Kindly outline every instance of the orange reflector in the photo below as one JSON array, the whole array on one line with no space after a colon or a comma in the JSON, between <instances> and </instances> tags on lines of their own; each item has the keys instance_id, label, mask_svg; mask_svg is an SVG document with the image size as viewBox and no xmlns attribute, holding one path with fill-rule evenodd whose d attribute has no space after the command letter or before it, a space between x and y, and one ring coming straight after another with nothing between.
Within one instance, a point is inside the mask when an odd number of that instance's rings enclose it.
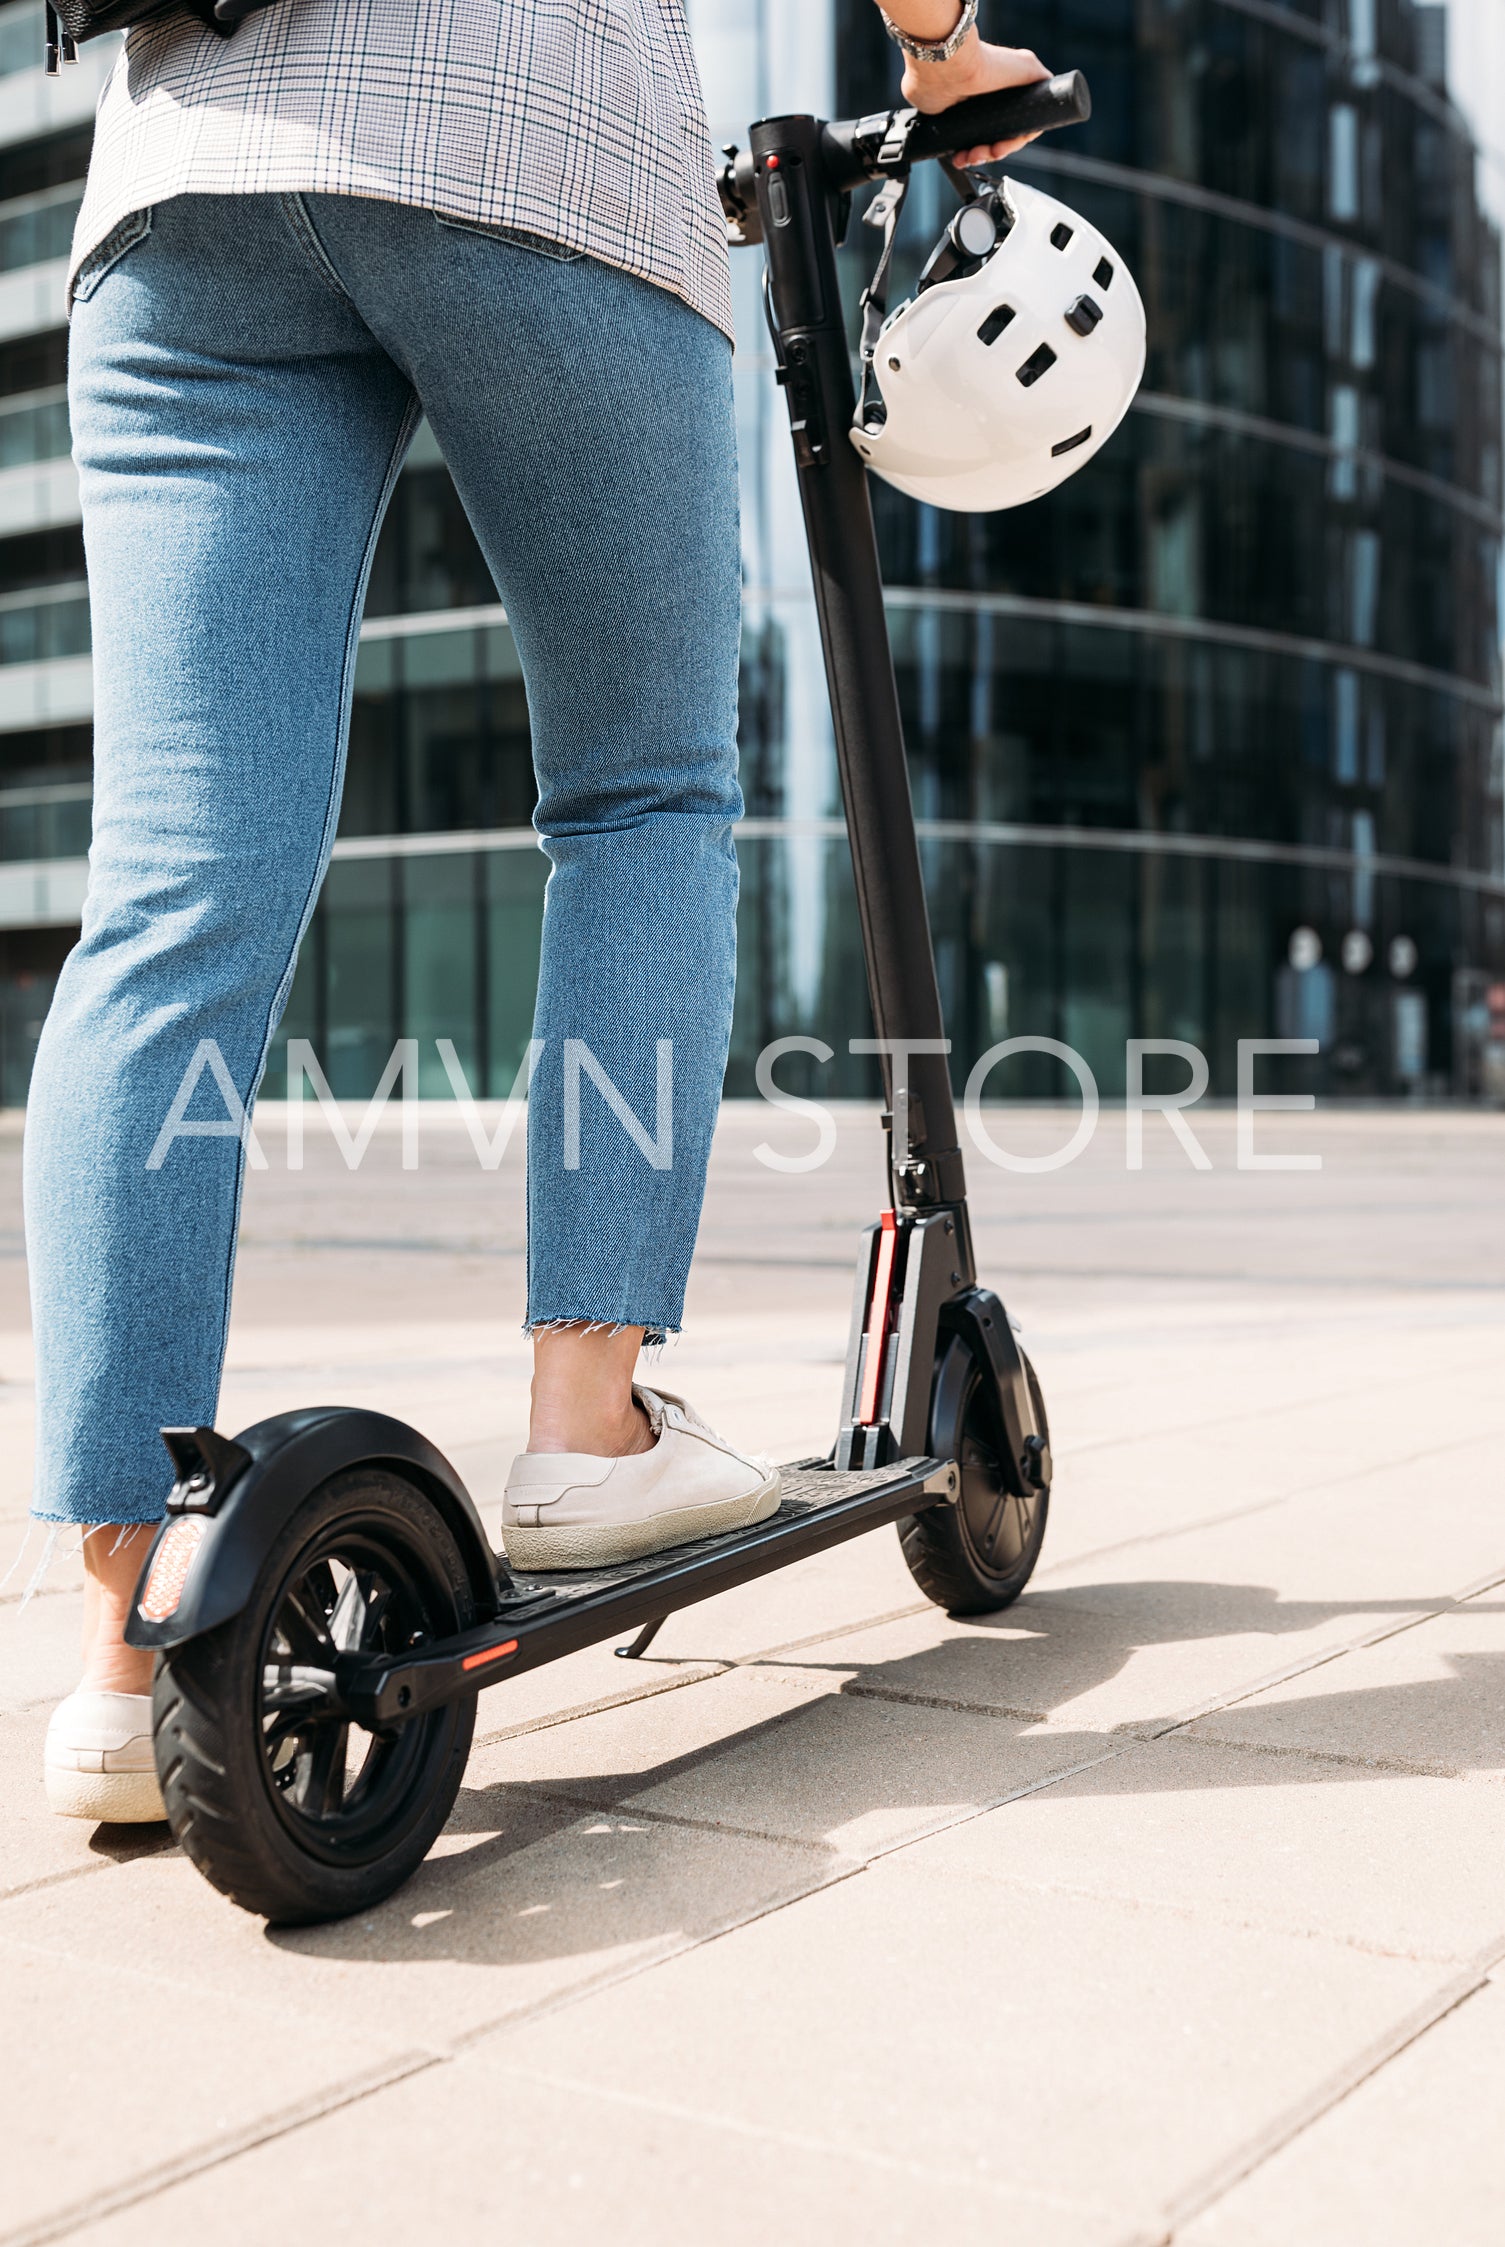
<instances>
[{"instance_id":1,"label":"orange reflector","mask_svg":"<svg viewBox=\"0 0 1505 2247\"><path fill-rule=\"evenodd\" d=\"M857 1415L857 1423L865 1427L876 1424L879 1414L883 1365L887 1339L897 1240L896 1213L887 1209L881 1213L876 1259L866 1334L866 1349Z\"/></svg>"},{"instance_id":2,"label":"orange reflector","mask_svg":"<svg viewBox=\"0 0 1505 2247\"><path fill-rule=\"evenodd\" d=\"M468 1671L511 1655L517 1651L518 1642L514 1639L494 1647L481 1650L466 1656L462 1660L462 1669Z\"/></svg>"},{"instance_id":3,"label":"orange reflector","mask_svg":"<svg viewBox=\"0 0 1505 2247\"><path fill-rule=\"evenodd\" d=\"M176 1521L166 1531L157 1547L139 1606L140 1615L150 1623L165 1620L174 1614L179 1606L191 1566L208 1527L207 1521L201 1516L189 1516Z\"/></svg>"}]
</instances>

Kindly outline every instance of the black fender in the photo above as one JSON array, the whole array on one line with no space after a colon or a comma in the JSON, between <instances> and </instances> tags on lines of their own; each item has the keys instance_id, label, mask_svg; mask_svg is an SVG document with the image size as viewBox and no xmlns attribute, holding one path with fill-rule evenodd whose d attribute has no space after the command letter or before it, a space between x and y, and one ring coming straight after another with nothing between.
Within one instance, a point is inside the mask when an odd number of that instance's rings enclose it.
<instances>
[{"instance_id":1,"label":"black fender","mask_svg":"<svg viewBox=\"0 0 1505 2247\"><path fill-rule=\"evenodd\" d=\"M447 1520L468 1567L478 1623L494 1616L508 1580L460 1476L420 1432L383 1414L356 1408L324 1407L279 1414L258 1423L231 1440L208 1428L162 1431L178 1474L167 1502L167 1515L146 1559L124 1635L129 1645L168 1650L217 1628L243 1610L268 1552L300 1504L333 1475L361 1466L388 1468L423 1489ZM180 1594L167 1614L150 1615L142 1609L154 1558L174 1532L189 1551Z\"/></svg>"},{"instance_id":2,"label":"black fender","mask_svg":"<svg viewBox=\"0 0 1505 2247\"><path fill-rule=\"evenodd\" d=\"M1006 1485L1015 1496L1026 1497L1049 1492L1053 1469L1047 1434L1037 1420L1024 1360L1009 1316L1001 1300L988 1289L972 1286L944 1304L939 1315L940 1332L929 1444L936 1456L958 1457L961 1437L960 1410L970 1358L976 1360L992 1377L997 1395L1004 1439L1002 1466Z\"/></svg>"}]
</instances>

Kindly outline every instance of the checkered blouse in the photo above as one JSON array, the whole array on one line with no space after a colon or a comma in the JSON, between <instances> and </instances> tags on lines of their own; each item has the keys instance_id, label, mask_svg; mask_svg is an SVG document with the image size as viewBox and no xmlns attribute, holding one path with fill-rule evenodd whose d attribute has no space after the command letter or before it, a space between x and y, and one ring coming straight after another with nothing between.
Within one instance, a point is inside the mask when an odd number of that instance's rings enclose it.
<instances>
[{"instance_id":1,"label":"checkered blouse","mask_svg":"<svg viewBox=\"0 0 1505 2247\"><path fill-rule=\"evenodd\" d=\"M474 221L517 227L580 250L677 293L730 335L731 315L726 249L699 80L680 0L285 0L249 17L228 41L188 15L173 14L132 30L102 98L89 177L74 242L74 268L131 212L185 192L338 192L408 203Z\"/></svg>"}]
</instances>

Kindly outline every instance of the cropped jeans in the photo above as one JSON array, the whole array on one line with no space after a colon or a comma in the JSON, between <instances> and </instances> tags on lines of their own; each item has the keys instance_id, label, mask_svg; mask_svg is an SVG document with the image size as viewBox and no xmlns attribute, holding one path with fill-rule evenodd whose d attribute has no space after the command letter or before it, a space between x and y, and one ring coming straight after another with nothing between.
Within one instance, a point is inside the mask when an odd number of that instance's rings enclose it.
<instances>
[{"instance_id":1,"label":"cropped jeans","mask_svg":"<svg viewBox=\"0 0 1505 2247\"><path fill-rule=\"evenodd\" d=\"M215 1419L247 1148L228 1116L253 1103L337 828L362 607L377 534L420 413L428 416L503 599L525 674L538 791L537 828L549 860L528 1127L528 1320L678 1327L727 1051L734 979L738 533L729 343L699 315L661 288L532 238L452 223L416 207L342 196L252 194L179 197L124 222L84 266L72 319L70 398L91 593L96 692L94 833L81 939L66 962L38 1052L26 1133L26 1215L36 1342L39 1437L34 1514L51 1522L151 1521L162 1514L169 1473L157 1429ZM183 1121L220 1120L219 1134L162 1133L196 1060L202 1074Z\"/></svg>"}]
</instances>

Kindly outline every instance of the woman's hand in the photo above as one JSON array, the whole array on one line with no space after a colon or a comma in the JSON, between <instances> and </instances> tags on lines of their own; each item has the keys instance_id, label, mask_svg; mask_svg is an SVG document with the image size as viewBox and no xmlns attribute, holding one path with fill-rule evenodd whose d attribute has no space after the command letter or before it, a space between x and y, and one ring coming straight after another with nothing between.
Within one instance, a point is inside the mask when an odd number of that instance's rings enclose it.
<instances>
[{"instance_id":1,"label":"woman's hand","mask_svg":"<svg viewBox=\"0 0 1505 2247\"><path fill-rule=\"evenodd\" d=\"M1033 51L984 43L973 30L956 54L946 63L926 63L907 57L901 88L905 100L923 113L933 114L971 96L1034 83L1051 75ZM1002 159L1038 136L1032 134L960 151L952 160L964 168ZM947 25L938 30L910 19L931 16L933 7L900 0L887 11L900 26L919 38L945 38ZM948 21L954 25L959 10L951 10Z\"/></svg>"}]
</instances>

